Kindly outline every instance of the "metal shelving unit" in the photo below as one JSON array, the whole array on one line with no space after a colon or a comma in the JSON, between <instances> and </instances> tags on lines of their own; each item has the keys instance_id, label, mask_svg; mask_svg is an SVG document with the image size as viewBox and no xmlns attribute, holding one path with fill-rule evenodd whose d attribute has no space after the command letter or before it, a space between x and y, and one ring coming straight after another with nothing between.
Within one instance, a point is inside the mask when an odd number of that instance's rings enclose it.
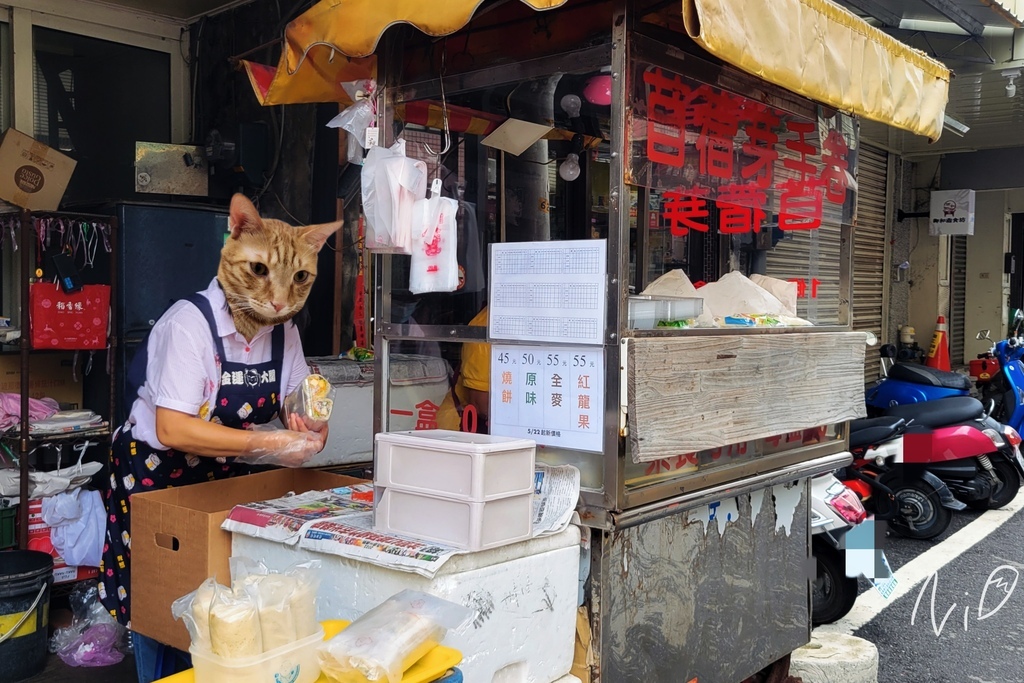
<instances>
[{"instance_id":1,"label":"metal shelving unit","mask_svg":"<svg viewBox=\"0 0 1024 683\"><path fill-rule=\"evenodd\" d=\"M80 430L63 434L31 435L29 420L29 402L30 358L35 353L45 353L47 350L36 350L31 347L29 285L34 281L28 245L36 243L33 237L34 220L40 218L63 218L94 221L110 226L110 244L116 244L117 220L115 216L69 212L33 212L25 210L20 213L19 239L23 247L20 251L21 255L20 301L21 305L20 324L21 334L19 351L21 364L20 375L21 420L17 434L7 434L2 437L6 440L17 439L20 471L20 490L18 512L18 532L19 546L25 549L28 539L28 514L29 457L33 448L41 444L66 443L109 436L114 419L116 392L116 384L113 370L109 372L109 401L107 423L98 429ZM111 308L117 300L117 249L112 249L109 254L109 279ZM109 320L107 353L109 358L115 358L117 342L116 316L111 312Z\"/></svg>"}]
</instances>

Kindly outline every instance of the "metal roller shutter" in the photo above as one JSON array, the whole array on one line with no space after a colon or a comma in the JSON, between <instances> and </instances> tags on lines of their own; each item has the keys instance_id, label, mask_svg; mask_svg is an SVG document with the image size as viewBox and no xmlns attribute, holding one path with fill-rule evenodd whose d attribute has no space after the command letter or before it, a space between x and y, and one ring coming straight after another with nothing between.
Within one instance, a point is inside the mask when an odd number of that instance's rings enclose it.
<instances>
[{"instance_id":1,"label":"metal roller shutter","mask_svg":"<svg viewBox=\"0 0 1024 683\"><path fill-rule=\"evenodd\" d=\"M967 236L952 236L950 247L951 252L950 259L951 266L950 281L950 301L948 321L948 328L950 363L952 368L962 367L964 364L965 336L966 280L967 264Z\"/></svg>"},{"instance_id":2,"label":"metal roller shutter","mask_svg":"<svg viewBox=\"0 0 1024 683\"><path fill-rule=\"evenodd\" d=\"M816 325L838 325L838 307L840 284L841 224L841 208L825 201L823 208L823 220L820 229L809 231L790 231L767 255L766 275L785 280L802 280L805 284L805 296L798 300L798 315L811 321ZM776 167L776 182L781 183L796 176L780 163ZM780 161L788 157L796 159L787 149L780 149ZM773 211L778 212L778 194L774 199Z\"/></svg>"},{"instance_id":3,"label":"metal roller shutter","mask_svg":"<svg viewBox=\"0 0 1024 683\"><path fill-rule=\"evenodd\" d=\"M885 289L888 257L887 248L887 207L888 153L862 144L858 153L857 179L858 183L857 216L853 240L853 291L852 295L853 329L873 333L882 343L887 335L884 317L885 305ZM865 360L865 383L871 383L880 377L880 355L869 351Z\"/></svg>"}]
</instances>

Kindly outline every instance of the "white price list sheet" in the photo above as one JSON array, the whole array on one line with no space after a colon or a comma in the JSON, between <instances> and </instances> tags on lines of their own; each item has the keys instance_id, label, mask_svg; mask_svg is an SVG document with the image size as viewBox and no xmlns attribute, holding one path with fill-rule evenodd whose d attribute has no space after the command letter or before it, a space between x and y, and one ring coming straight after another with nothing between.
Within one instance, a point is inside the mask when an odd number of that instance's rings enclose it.
<instances>
[{"instance_id":1,"label":"white price list sheet","mask_svg":"<svg viewBox=\"0 0 1024 683\"><path fill-rule=\"evenodd\" d=\"M606 239L492 244L489 334L490 339L603 345L606 313Z\"/></svg>"},{"instance_id":2,"label":"white price list sheet","mask_svg":"<svg viewBox=\"0 0 1024 683\"><path fill-rule=\"evenodd\" d=\"M489 432L494 435L531 439L541 445L593 452L603 452L604 404L604 350L600 347L549 347L514 345L492 345Z\"/></svg>"}]
</instances>

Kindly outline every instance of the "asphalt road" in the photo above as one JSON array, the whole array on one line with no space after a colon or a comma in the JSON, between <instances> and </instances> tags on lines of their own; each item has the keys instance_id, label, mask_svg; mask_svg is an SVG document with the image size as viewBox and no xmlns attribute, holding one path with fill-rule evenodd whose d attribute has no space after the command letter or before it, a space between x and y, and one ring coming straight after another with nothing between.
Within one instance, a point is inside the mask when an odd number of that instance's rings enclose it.
<instances>
[{"instance_id":1,"label":"asphalt road","mask_svg":"<svg viewBox=\"0 0 1024 683\"><path fill-rule=\"evenodd\" d=\"M1024 505L1024 492L1005 511L957 513L949 530L934 541L913 541L890 533L885 551L900 583L897 594L885 602L865 580L860 581L862 592L854 611L847 619L831 627L875 642L879 652L879 683L933 682L938 683L1024 683L1024 576Z\"/></svg>"}]
</instances>

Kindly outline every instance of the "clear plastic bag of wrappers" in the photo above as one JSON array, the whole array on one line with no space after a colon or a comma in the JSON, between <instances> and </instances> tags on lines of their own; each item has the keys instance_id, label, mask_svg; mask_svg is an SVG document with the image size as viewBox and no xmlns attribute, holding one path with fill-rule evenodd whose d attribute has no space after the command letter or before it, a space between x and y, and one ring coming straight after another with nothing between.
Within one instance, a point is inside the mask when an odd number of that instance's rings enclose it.
<instances>
[{"instance_id":1,"label":"clear plastic bag of wrappers","mask_svg":"<svg viewBox=\"0 0 1024 683\"><path fill-rule=\"evenodd\" d=\"M339 683L360 683L375 682L400 683L404 672L444 640L448 630L461 630L477 616L474 610L421 592L406 590L395 595L362 616L335 637L320 646L317 653L323 675Z\"/></svg>"},{"instance_id":2,"label":"clear plastic bag of wrappers","mask_svg":"<svg viewBox=\"0 0 1024 683\"><path fill-rule=\"evenodd\" d=\"M289 416L294 414L300 417L309 429L320 429L329 419L333 409L333 401L336 390L326 378L317 374L311 374L304 379L293 393L285 398L282 403L282 412L286 422Z\"/></svg>"}]
</instances>

